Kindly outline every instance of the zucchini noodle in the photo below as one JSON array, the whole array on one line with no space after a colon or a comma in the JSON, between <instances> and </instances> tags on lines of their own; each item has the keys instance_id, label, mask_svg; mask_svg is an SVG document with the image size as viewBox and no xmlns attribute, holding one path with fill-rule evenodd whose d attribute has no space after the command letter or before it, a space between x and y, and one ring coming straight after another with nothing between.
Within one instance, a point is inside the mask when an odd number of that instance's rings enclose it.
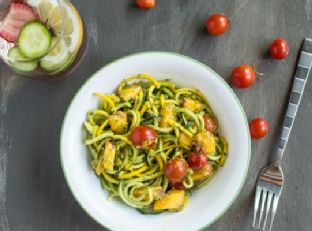
<instances>
[{"instance_id":1,"label":"zucchini noodle","mask_svg":"<svg viewBox=\"0 0 312 231\"><path fill-rule=\"evenodd\" d=\"M102 185L109 193L111 197L117 197L130 206L139 210L144 213L152 213L164 211L178 211L187 205L187 197L183 196L184 202L178 206L168 205L168 198L175 198L169 193L186 192L201 187L209 182L219 167L224 165L228 151L228 145L226 139L219 134L218 130L208 130L205 117L210 117L217 125L217 120L208 101L199 90L188 88L179 88L168 80L157 80L149 74L138 74L121 82L115 93L104 94L96 91L95 95L101 100L98 108L89 112L83 125L86 132L84 143L88 148L91 158L91 165L100 180ZM196 152L206 155L208 163L201 169L192 169L189 165L179 189L169 182L165 173L167 163L176 158L184 159L186 164L191 152ZM158 137L153 148L136 147L131 140L131 132L140 125L144 125L154 129ZM156 206L157 201L164 201Z\"/></svg>"}]
</instances>

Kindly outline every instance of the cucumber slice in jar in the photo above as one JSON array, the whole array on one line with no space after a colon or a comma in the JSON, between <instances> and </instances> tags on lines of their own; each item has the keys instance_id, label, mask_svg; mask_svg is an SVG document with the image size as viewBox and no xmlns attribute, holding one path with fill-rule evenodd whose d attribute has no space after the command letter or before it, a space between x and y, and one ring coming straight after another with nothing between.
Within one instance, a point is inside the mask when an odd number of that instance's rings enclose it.
<instances>
[{"instance_id":1,"label":"cucumber slice in jar","mask_svg":"<svg viewBox=\"0 0 312 231\"><path fill-rule=\"evenodd\" d=\"M30 59L37 59L42 57L48 53L50 47L52 36L51 32L49 30L46 25L39 21L32 21L28 23L24 25L24 26L21 30L18 37L18 45L20 49L20 50L24 56Z\"/></svg>"},{"instance_id":2,"label":"cucumber slice in jar","mask_svg":"<svg viewBox=\"0 0 312 231\"><path fill-rule=\"evenodd\" d=\"M47 55L40 60L40 67L48 71L56 71L63 67L67 63L70 58L70 55L67 47L64 40L61 37L59 41L58 43L58 39L59 38L53 37L51 43L52 51ZM53 46L57 45L56 46L56 47Z\"/></svg>"},{"instance_id":3,"label":"cucumber slice in jar","mask_svg":"<svg viewBox=\"0 0 312 231\"><path fill-rule=\"evenodd\" d=\"M20 51L21 50L17 47L13 47L9 50L8 55L8 56L10 59L9 61L12 67L13 68L18 71L21 72L29 72L34 71L37 67L37 62L28 60Z\"/></svg>"}]
</instances>

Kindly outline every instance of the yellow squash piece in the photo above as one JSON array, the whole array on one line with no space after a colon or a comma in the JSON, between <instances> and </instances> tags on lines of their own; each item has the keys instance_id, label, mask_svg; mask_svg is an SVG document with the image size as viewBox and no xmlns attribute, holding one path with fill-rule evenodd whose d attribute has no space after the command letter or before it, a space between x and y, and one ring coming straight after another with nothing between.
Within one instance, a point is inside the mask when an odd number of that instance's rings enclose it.
<instances>
[{"instance_id":1,"label":"yellow squash piece","mask_svg":"<svg viewBox=\"0 0 312 231\"><path fill-rule=\"evenodd\" d=\"M122 173L119 174L119 179L128 179L135 176L139 176L142 173L148 169L148 168L146 165L142 167L137 170L127 173L124 174Z\"/></svg>"},{"instance_id":2,"label":"yellow squash piece","mask_svg":"<svg viewBox=\"0 0 312 231\"><path fill-rule=\"evenodd\" d=\"M126 113L121 111L118 111L109 116L108 120L110 125L113 132L120 134L122 134L126 132L128 127L127 115Z\"/></svg>"},{"instance_id":3,"label":"yellow squash piece","mask_svg":"<svg viewBox=\"0 0 312 231\"><path fill-rule=\"evenodd\" d=\"M212 168L211 164L208 163L208 164L203 167L203 168L196 170L194 170L193 174L191 176L194 182L195 181L200 181L209 176L210 175L211 175L213 169Z\"/></svg>"},{"instance_id":4,"label":"yellow squash piece","mask_svg":"<svg viewBox=\"0 0 312 231\"><path fill-rule=\"evenodd\" d=\"M178 138L178 141L181 146L190 148L192 145L192 138L191 138L183 132L180 132L180 134Z\"/></svg>"},{"instance_id":5,"label":"yellow squash piece","mask_svg":"<svg viewBox=\"0 0 312 231\"><path fill-rule=\"evenodd\" d=\"M165 193L164 189L160 186L156 186L154 187L150 187L151 193L152 191L153 200L155 201L161 199L165 194ZM134 196L138 197L145 193L146 194L146 198L145 199L149 198L148 197L147 188L146 186L142 187L141 187L134 190Z\"/></svg>"},{"instance_id":6,"label":"yellow squash piece","mask_svg":"<svg viewBox=\"0 0 312 231\"><path fill-rule=\"evenodd\" d=\"M175 105L171 102L165 102L163 107L160 112L161 116L160 126L163 127L167 127L171 124L168 123L168 119L175 120Z\"/></svg>"},{"instance_id":7,"label":"yellow squash piece","mask_svg":"<svg viewBox=\"0 0 312 231\"><path fill-rule=\"evenodd\" d=\"M183 107L195 112L203 110L205 106L201 103L197 101L191 99L185 98L183 100Z\"/></svg>"},{"instance_id":8,"label":"yellow squash piece","mask_svg":"<svg viewBox=\"0 0 312 231\"><path fill-rule=\"evenodd\" d=\"M216 142L214 136L211 132L207 131L202 132L198 133L197 133L194 138L194 141L197 147L201 149L205 154L210 154L215 153L216 149Z\"/></svg>"},{"instance_id":9,"label":"yellow squash piece","mask_svg":"<svg viewBox=\"0 0 312 231\"><path fill-rule=\"evenodd\" d=\"M114 162L116 151L116 147L110 142L106 142L105 145L103 157L103 165L105 169L105 170L109 170L112 171L114 166Z\"/></svg>"},{"instance_id":10,"label":"yellow squash piece","mask_svg":"<svg viewBox=\"0 0 312 231\"><path fill-rule=\"evenodd\" d=\"M124 88L120 90L119 94L122 99L127 102L128 101L132 99L134 99L142 92L143 94L143 90L141 86L135 84Z\"/></svg>"},{"instance_id":11,"label":"yellow squash piece","mask_svg":"<svg viewBox=\"0 0 312 231\"><path fill-rule=\"evenodd\" d=\"M101 159L97 162L95 170L97 175L101 175L104 171L105 169L103 164L103 160Z\"/></svg>"},{"instance_id":12,"label":"yellow squash piece","mask_svg":"<svg viewBox=\"0 0 312 231\"><path fill-rule=\"evenodd\" d=\"M183 208L185 200L185 191L183 190L174 190L176 189L169 191L166 195L159 200L154 203L154 209L155 211L168 210L178 210Z\"/></svg>"}]
</instances>

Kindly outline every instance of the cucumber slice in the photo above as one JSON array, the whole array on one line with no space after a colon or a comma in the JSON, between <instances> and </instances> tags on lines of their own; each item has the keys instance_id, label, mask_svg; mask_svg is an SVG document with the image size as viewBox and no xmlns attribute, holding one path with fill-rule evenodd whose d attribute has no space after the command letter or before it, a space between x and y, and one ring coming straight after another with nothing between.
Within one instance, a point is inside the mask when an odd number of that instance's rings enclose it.
<instances>
[{"instance_id":1,"label":"cucumber slice","mask_svg":"<svg viewBox=\"0 0 312 231\"><path fill-rule=\"evenodd\" d=\"M61 38L59 42L53 50L47 55L40 60L40 66L44 69L48 71L55 71L63 67L68 61L70 59L70 55L67 47L64 40ZM55 45L58 39L55 37L52 38L51 47L53 47Z\"/></svg>"},{"instance_id":2,"label":"cucumber slice","mask_svg":"<svg viewBox=\"0 0 312 231\"><path fill-rule=\"evenodd\" d=\"M37 62L33 61L34 62L24 62L28 60L20 51L21 50L17 47L13 47L9 50L8 55L9 59L10 57L10 63L12 67L18 71L23 72L29 72L34 71L37 67Z\"/></svg>"},{"instance_id":3,"label":"cucumber slice","mask_svg":"<svg viewBox=\"0 0 312 231\"><path fill-rule=\"evenodd\" d=\"M21 30L19 34L18 41L18 45L23 55L30 59L37 59L42 57L47 54L48 50L49 50L52 37L51 33L47 27L46 25L39 21L32 21L28 23L21 29Z\"/></svg>"}]
</instances>

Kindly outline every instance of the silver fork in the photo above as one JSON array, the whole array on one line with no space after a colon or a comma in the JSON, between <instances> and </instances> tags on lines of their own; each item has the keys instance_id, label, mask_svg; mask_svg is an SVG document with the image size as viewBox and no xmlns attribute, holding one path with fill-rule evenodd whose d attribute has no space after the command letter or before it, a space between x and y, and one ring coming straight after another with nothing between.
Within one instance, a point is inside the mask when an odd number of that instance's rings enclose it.
<instances>
[{"instance_id":1,"label":"silver fork","mask_svg":"<svg viewBox=\"0 0 312 231\"><path fill-rule=\"evenodd\" d=\"M289 137L301 98L308 78L312 63L312 39L305 38L301 50L299 59L290 97L287 111L284 119L282 131L279 140L275 159L272 164L260 171L256 187L254 211L253 227L260 230L261 226L263 230L271 230L279 199L282 190L284 179L283 172L281 166L281 162L287 142Z\"/></svg>"}]
</instances>

